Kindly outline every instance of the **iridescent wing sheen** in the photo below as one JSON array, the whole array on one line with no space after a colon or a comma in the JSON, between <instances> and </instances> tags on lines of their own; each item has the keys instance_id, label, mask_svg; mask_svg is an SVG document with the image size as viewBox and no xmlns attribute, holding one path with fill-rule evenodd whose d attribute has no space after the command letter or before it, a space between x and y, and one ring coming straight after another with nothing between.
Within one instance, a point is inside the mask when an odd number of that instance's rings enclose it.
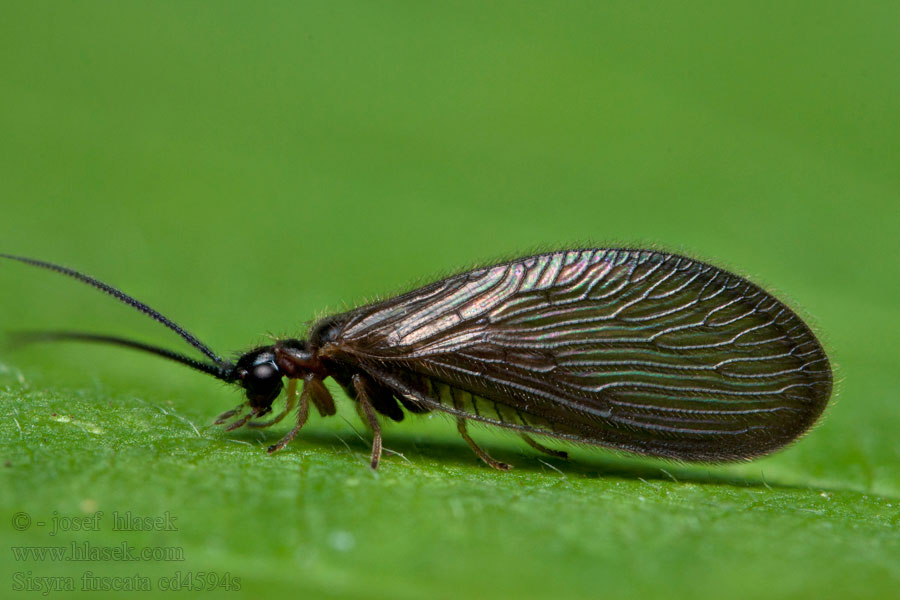
<instances>
[{"instance_id":1,"label":"iridescent wing sheen","mask_svg":"<svg viewBox=\"0 0 900 600\"><path fill-rule=\"evenodd\" d=\"M459 416L532 433L676 459L709 461L742 459L772 451L806 431L823 410L831 393L832 375L827 356L807 325L779 300L743 278L707 264L676 255L644 250L588 249L537 255L457 275L400 296L347 313L336 339L342 352L401 396Z\"/></svg>"}]
</instances>

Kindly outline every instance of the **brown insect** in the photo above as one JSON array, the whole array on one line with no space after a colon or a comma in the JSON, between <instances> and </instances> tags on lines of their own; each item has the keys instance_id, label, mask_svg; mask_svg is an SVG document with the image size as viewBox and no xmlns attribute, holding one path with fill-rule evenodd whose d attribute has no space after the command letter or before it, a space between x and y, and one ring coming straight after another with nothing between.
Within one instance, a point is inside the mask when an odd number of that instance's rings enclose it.
<instances>
[{"instance_id":1,"label":"brown insect","mask_svg":"<svg viewBox=\"0 0 900 600\"><path fill-rule=\"evenodd\" d=\"M831 396L832 374L826 354L811 330L795 313L770 294L737 275L685 257L648 250L582 249L538 254L454 275L407 293L326 318L314 324L305 340L283 339L244 354L235 362L225 361L187 331L148 306L110 286L74 270L38 260L8 255L0 256L62 273L98 288L172 329L209 359L201 360L129 339L78 332L27 333L27 339L91 341L126 346L162 356L244 388L246 400L216 419L230 431L243 426L270 427L295 411L295 426L267 451L279 451L295 437L307 421L311 403L322 416L335 415L335 402L323 382L330 376L354 399L373 436L371 467L377 468L383 448L379 415L401 422L406 412L418 414L436 410L453 416L463 439L486 464L505 471L509 466L490 457L466 432L470 420L514 430L533 448L561 458L567 453L544 446L531 436L602 446L635 453L689 461L724 461L746 459L776 450L804 433L818 418ZM270 416L287 378L285 408Z\"/></svg>"}]
</instances>

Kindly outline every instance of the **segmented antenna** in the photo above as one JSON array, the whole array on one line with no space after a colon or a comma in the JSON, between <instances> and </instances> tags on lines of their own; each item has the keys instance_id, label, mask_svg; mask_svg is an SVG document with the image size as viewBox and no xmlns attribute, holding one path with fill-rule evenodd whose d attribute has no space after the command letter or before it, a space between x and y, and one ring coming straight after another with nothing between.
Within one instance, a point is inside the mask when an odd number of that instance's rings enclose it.
<instances>
[{"instance_id":1,"label":"segmented antenna","mask_svg":"<svg viewBox=\"0 0 900 600\"><path fill-rule=\"evenodd\" d=\"M154 309L113 287L91 277L72 269L44 261L18 256L0 253L0 258L6 258L66 275L96 288L143 313L176 333L191 345L212 360L218 367L221 373L231 369L231 364L217 356L212 350L187 331ZM215 375L211 370L198 367L187 362L193 360L174 353L169 353L165 350L122 339L109 337L107 341L142 349L167 357L187 365ZM99 338L103 338L108 336L95 336ZM95 338L93 341L102 341ZM204 364L196 362L199 366ZM187 360L182 360L178 356Z\"/></svg>"},{"instance_id":2,"label":"segmented antenna","mask_svg":"<svg viewBox=\"0 0 900 600\"><path fill-rule=\"evenodd\" d=\"M232 365L223 366L205 363L179 353L174 352L164 348L125 338L114 336L81 332L63 331L37 331L33 332L26 331L10 333L11 341L18 344L53 341L64 341L95 342L126 347L151 353L169 359L210 375L227 382L232 382L234 378Z\"/></svg>"}]
</instances>

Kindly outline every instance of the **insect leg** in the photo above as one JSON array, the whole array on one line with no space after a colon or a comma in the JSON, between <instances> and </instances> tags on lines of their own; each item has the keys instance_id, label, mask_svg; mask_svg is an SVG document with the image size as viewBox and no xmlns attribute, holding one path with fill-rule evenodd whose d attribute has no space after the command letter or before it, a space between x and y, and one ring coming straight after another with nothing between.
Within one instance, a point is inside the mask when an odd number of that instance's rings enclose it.
<instances>
[{"instance_id":1,"label":"insect leg","mask_svg":"<svg viewBox=\"0 0 900 600\"><path fill-rule=\"evenodd\" d=\"M500 470L508 470L511 468L508 464L497 461L491 457L481 448L474 442L468 434L466 421L464 418L457 416L457 424L459 433L477 455L480 458L491 467ZM454 388L450 388L450 393L453 405L455 409L461 412L463 411L462 392Z\"/></svg>"},{"instance_id":2,"label":"insect leg","mask_svg":"<svg viewBox=\"0 0 900 600\"><path fill-rule=\"evenodd\" d=\"M495 469L505 471L511 468L509 464L498 461L492 458L488 453L478 446L472 438L468 434L467 430L466 419L458 417L457 420L458 431L462 437L479 458L491 467Z\"/></svg>"},{"instance_id":3,"label":"insect leg","mask_svg":"<svg viewBox=\"0 0 900 600\"><path fill-rule=\"evenodd\" d=\"M310 390L310 398L322 417L332 416L336 414L336 407L333 398L331 394L320 378L311 378L306 381L306 385Z\"/></svg>"},{"instance_id":4,"label":"insect leg","mask_svg":"<svg viewBox=\"0 0 900 600\"><path fill-rule=\"evenodd\" d=\"M304 378L304 385L299 398L299 409L297 415L297 423L293 429L289 432L277 443L268 447L267 452L271 454L280 450L289 443L297 435L308 419L309 413L309 399L310 391L309 380L315 376L309 375L309 379Z\"/></svg>"},{"instance_id":5,"label":"insect leg","mask_svg":"<svg viewBox=\"0 0 900 600\"><path fill-rule=\"evenodd\" d=\"M352 379L353 385L357 393L359 404L363 411L370 427L373 432L373 442L371 456L371 467L373 470L377 469L382 451L382 446L381 429L376 416L375 410L369 397L363 377L358 374L353 374Z\"/></svg>"},{"instance_id":6,"label":"insect leg","mask_svg":"<svg viewBox=\"0 0 900 600\"><path fill-rule=\"evenodd\" d=\"M222 413L218 416L216 418L214 422L215 425L220 425L224 424L227 420L236 415L242 412L247 406L247 402L243 402L232 409L231 409Z\"/></svg>"},{"instance_id":7,"label":"insect leg","mask_svg":"<svg viewBox=\"0 0 900 600\"><path fill-rule=\"evenodd\" d=\"M286 401L285 408L277 415L266 421L248 422L247 426L251 428L264 428L269 427L278 423L287 415L292 411L296 404L297 400L297 379L289 379L286 394Z\"/></svg>"},{"instance_id":8,"label":"insect leg","mask_svg":"<svg viewBox=\"0 0 900 600\"><path fill-rule=\"evenodd\" d=\"M257 416L257 412L251 409L249 413L238 419L233 422L225 428L225 431L232 431L239 428L243 426L251 419Z\"/></svg>"},{"instance_id":9,"label":"insect leg","mask_svg":"<svg viewBox=\"0 0 900 600\"><path fill-rule=\"evenodd\" d=\"M547 447L533 439L532 437L524 433L519 434L525 442L530 446L535 449L546 454L559 458L565 459L569 458L567 452L553 449Z\"/></svg>"}]
</instances>

